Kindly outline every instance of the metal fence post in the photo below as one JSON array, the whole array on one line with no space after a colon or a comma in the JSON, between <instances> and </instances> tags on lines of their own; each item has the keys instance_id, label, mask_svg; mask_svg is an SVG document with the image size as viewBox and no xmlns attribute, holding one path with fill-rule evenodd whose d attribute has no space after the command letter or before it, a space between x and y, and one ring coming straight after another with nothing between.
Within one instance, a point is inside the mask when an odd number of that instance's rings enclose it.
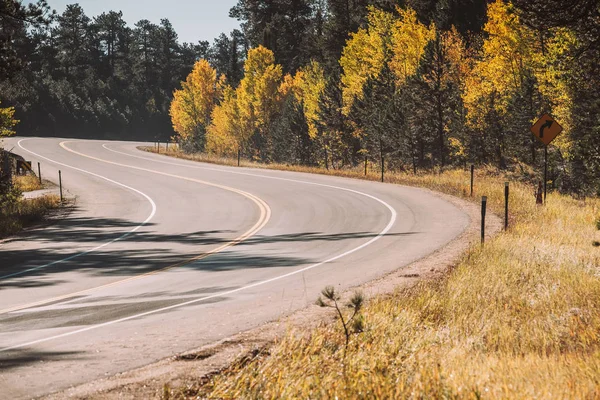
<instances>
[{"instance_id":1,"label":"metal fence post","mask_svg":"<svg viewBox=\"0 0 600 400\"><path fill-rule=\"evenodd\" d=\"M471 198L473 196L474 188L474 166L472 163L471 168L471 173L470 190L470 194Z\"/></svg>"},{"instance_id":2,"label":"metal fence post","mask_svg":"<svg viewBox=\"0 0 600 400\"><path fill-rule=\"evenodd\" d=\"M61 204L63 201L63 196L62 179L62 175L60 170L58 171L59 175L59 182L60 198Z\"/></svg>"},{"instance_id":3,"label":"metal fence post","mask_svg":"<svg viewBox=\"0 0 600 400\"><path fill-rule=\"evenodd\" d=\"M481 217L481 240L482 246L485 242L485 222L486 216L487 200L487 196L483 196L482 198Z\"/></svg>"},{"instance_id":4,"label":"metal fence post","mask_svg":"<svg viewBox=\"0 0 600 400\"><path fill-rule=\"evenodd\" d=\"M509 221L509 182L505 182L505 224L504 229L506 230L508 229Z\"/></svg>"}]
</instances>

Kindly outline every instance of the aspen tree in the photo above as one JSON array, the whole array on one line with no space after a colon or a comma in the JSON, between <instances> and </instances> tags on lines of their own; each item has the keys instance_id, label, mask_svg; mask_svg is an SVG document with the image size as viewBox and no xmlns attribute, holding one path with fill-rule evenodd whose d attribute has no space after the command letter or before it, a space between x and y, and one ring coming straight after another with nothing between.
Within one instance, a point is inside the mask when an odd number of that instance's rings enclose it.
<instances>
[{"instance_id":1,"label":"aspen tree","mask_svg":"<svg viewBox=\"0 0 600 400\"><path fill-rule=\"evenodd\" d=\"M392 33L392 28L394 24L394 16L390 13L371 7L368 17L368 27L359 29L356 33L352 34L343 51L340 63L343 73L341 78L344 107L344 112L347 116L355 99L362 97L363 87L369 79L376 78L386 62L387 50Z\"/></svg>"},{"instance_id":2,"label":"aspen tree","mask_svg":"<svg viewBox=\"0 0 600 400\"><path fill-rule=\"evenodd\" d=\"M181 83L182 89L176 90L170 109L170 114L174 129L185 145L197 150L203 150L206 142L206 129L210 123L212 111L222 94L223 78L219 80L215 71L206 60L200 60L195 64L194 68L185 81Z\"/></svg>"},{"instance_id":3,"label":"aspen tree","mask_svg":"<svg viewBox=\"0 0 600 400\"><path fill-rule=\"evenodd\" d=\"M518 138L507 136L508 115L514 112L513 100L527 90L533 93L536 89L533 80L534 72L541 58L536 45L538 43L532 31L521 23L512 5L497 0L488 6L488 20L484 27L487 37L483 43L483 51L467 79L463 99L467 112L467 125L478 135L477 140L481 159L485 162L493 158L503 167L508 150L509 140L516 142ZM524 124L529 125L534 117L539 113L534 105L527 111L529 115ZM531 145L532 157L535 157L534 140L530 135L526 139ZM523 125L522 130L528 129Z\"/></svg>"}]
</instances>

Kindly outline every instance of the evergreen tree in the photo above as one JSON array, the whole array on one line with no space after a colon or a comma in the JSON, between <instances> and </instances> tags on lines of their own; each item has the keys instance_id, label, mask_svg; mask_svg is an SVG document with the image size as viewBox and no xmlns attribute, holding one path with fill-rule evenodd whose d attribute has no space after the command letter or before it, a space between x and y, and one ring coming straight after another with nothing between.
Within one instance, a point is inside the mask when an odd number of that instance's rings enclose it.
<instances>
[{"instance_id":1,"label":"evergreen tree","mask_svg":"<svg viewBox=\"0 0 600 400\"><path fill-rule=\"evenodd\" d=\"M274 52L276 62L282 65L284 73L294 72L309 61L315 54L313 38L314 32L313 19L316 13L317 7L315 0L241 0L230 10L230 16L241 21L244 34L251 47L263 46Z\"/></svg>"},{"instance_id":2,"label":"evergreen tree","mask_svg":"<svg viewBox=\"0 0 600 400\"><path fill-rule=\"evenodd\" d=\"M309 135L307 122L305 117L303 105L294 95L288 95L284 100L280 111L272 126L272 135L274 143L274 162L289 163L297 165L309 165L313 162L311 158L312 152L312 142Z\"/></svg>"},{"instance_id":3,"label":"evergreen tree","mask_svg":"<svg viewBox=\"0 0 600 400\"><path fill-rule=\"evenodd\" d=\"M315 140L320 154L317 156L318 164L327 168L337 165L352 165L356 163L356 155L361 148L359 139L354 135L348 119L344 114L344 110L343 93L341 87L341 81L340 72L334 73L327 79L325 87L320 99L318 110L319 118L317 122L317 129L318 133Z\"/></svg>"},{"instance_id":4,"label":"evergreen tree","mask_svg":"<svg viewBox=\"0 0 600 400\"><path fill-rule=\"evenodd\" d=\"M0 0L0 79L9 78L25 66L25 60L33 53L29 43L31 38L27 34L27 30L33 28L39 28L47 26L52 20L55 12L51 12L46 0L38 0L36 3L32 2L25 6L20 1L14 0Z\"/></svg>"},{"instance_id":5,"label":"evergreen tree","mask_svg":"<svg viewBox=\"0 0 600 400\"><path fill-rule=\"evenodd\" d=\"M386 158L389 164L391 159L401 163L406 160L407 151L404 133L404 117L401 106L401 99L396 84L396 78L386 62L379 74L368 80L363 89L363 95L354 102L350 114L350 118L356 125L361 127L360 132L364 149L371 159L385 168Z\"/></svg>"},{"instance_id":6,"label":"evergreen tree","mask_svg":"<svg viewBox=\"0 0 600 400\"><path fill-rule=\"evenodd\" d=\"M229 36L222 34L215 40L209 52L209 58L211 63L218 73L226 76L229 83L234 86L238 85L243 76L243 69L244 59L243 55L248 51L245 39L240 30L233 30Z\"/></svg>"}]
</instances>

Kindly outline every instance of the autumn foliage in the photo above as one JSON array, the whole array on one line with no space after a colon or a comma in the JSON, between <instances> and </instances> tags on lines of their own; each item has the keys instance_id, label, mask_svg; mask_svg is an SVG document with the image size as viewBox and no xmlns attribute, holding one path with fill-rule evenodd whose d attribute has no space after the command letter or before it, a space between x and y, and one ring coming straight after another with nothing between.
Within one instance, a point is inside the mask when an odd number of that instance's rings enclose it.
<instances>
[{"instance_id":1,"label":"autumn foliage","mask_svg":"<svg viewBox=\"0 0 600 400\"><path fill-rule=\"evenodd\" d=\"M211 115L215 106L222 95L224 78L218 79L216 72L206 60L200 60L195 64L194 68L185 81L181 83L182 89L175 91L170 109L170 113L174 129L184 144L194 149L203 149L206 141L206 130L211 120Z\"/></svg>"},{"instance_id":2,"label":"autumn foliage","mask_svg":"<svg viewBox=\"0 0 600 400\"><path fill-rule=\"evenodd\" d=\"M461 33L456 27L424 22L411 7L381 8L368 5L365 22L349 35L334 66L316 57L287 74L276 61L276 53L261 45L249 50L244 63L244 75L237 85L225 86L205 60L200 61L175 95L171 110L174 128L184 142L194 139L198 149L219 155L240 155L253 160L339 168L354 167L363 162L365 156L379 168L420 171L477 163L491 164L503 168L520 164L540 165L543 147L529 132L529 128L542 113L552 112L566 130L550 147L550 179L555 187L565 190L593 193L600 180L600 163L589 163L589 149L594 147L593 122L573 113L582 90L591 93L590 79L577 72L574 53L585 50L575 30L564 27L549 28L542 33L524 24L519 10L509 2L497 0L487 6L487 19L480 34ZM577 170L584 174L585 180L576 180Z\"/></svg>"},{"instance_id":3,"label":"autumn foliage","mask_svg":"<svg viewBox=\"0 0 600 400\"><path fill-rule=\"evenodd\" d=\"M15 111L14 107L2 108L0 106L0 137L5 136L9 136L14 135L14 127L19 121L14 118Z\"/></svg>"}]
</instances>

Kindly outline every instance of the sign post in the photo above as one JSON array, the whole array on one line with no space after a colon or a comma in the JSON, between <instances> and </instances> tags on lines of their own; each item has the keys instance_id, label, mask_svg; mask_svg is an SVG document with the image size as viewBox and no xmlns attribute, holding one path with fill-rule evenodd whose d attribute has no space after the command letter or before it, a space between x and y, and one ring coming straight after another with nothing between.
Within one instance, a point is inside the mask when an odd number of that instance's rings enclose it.
<instances>
[{"instance_id":1,"label":"sign post","mask_svg":"<svg viewBox=\"0 0 600 400\"><path fill-rule=\"evenodd\" d=\"M505 224L504 229L506 230L508 229L509 221L509 182L505 182Z\"/></svg>"},{"instance_id":2,"label":"sign post","mask_svg":"<svg viewBox=\"0 0 600 400\"><path fill-rule=\"evenodd\" d=\"M548 178L547 180L548 166L548 147L546 144L544 147L544 204L546 204L547 192L547 184Z\"/></svg>"},{"instance_id":3,"label":"sign post","mask_svg":"<svg viewBox=\"0 0 600 400\"><path fill-rule=\"evenodd\" d=\"M63 201L63 196L62 181L62 177L61 170L58 171L59 177L59 182L60 198L61 204Z\"/></svg>"},{"instance_id":4,"label":"sign post","mask_svg":"<svg viewBox=\"0 0 600 400\"><path fill-rule=\"evenodd\" d=\"M483 245L485 242L485 225L487 206L487 196L482 196L481 211L481 244Z\"/></svg>"},{"instance_id":5,"label":"sign post","mask_svg":"<svg viewBox=\"0 0 600 400\"><path fill-rule=\"evenodd\" d=\"M474 168L475 168L473 164L471 166L471 173L470 190L470 194L471 198L473 196L474 182Z\"/></svg>"},{"instance_id":6,"label":"sign post","mask_svg":"<svg viewBox=\"0 0 600 400\"><path fill-rule=\"evenodd\" d=\"M544 203L546 202L547 190L548 155L548 145L562 132L563 128L553 117L548 114L544 114L531 128L531 131L534 136L544 144Z\"/></svg>"}]
</instances>

